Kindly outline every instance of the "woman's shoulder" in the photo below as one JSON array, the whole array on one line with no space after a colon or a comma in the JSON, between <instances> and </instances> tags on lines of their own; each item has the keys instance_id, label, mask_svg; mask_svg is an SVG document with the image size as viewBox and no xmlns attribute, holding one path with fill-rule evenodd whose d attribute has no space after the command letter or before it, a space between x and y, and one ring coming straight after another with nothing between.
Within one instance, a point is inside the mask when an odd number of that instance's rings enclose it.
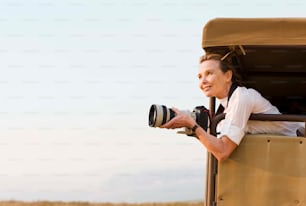
<instances>
[{"instance_id":1,"label":"woman's shoulder","mask_svg":"<svg viewBox=\"0 0 306 206\"><path fill-rule=\"evenodd\" d=\"M241 99L245 101L251 101L255 98L262 98L262 95L256 90L252 88L248 88L243 86L240 86L234 91L233 96L233 97L237 98L241 100Z\"/></svg>"},{"instance_id":2,"label":"woman's shoulder","mask_svg":"<svg viewBox=\"0 0 306 206\"><path fill-rule=\"evenodd\" d=\"M260 95L260 93L256 90L252 88L248 88L243 86L238 86L235 92L237 91L237 94L242 95Z\"/></svg>"}]
</instances>

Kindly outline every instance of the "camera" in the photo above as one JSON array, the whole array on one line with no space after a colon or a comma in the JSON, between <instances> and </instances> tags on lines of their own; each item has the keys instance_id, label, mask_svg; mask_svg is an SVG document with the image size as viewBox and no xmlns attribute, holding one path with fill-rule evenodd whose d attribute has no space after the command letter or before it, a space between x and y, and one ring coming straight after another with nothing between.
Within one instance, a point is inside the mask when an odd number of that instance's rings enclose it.
<instances>
[{"instance_id":1,"label":"camera","mask_svg":"<svg viewBox=\"0 0 306 206\"><path fill-rule=\"evenodd\" d=\"M164 105L152 104L149 111L149 126L152 127L159 127L164 124L166 123L176 116L176 113L170 108L168 108ZM196 106L193 110L192 112L188 110L182 111L189 115L196 121L198 125L204 129L206 132L210 122L210 117L209 110L204 106ZM185 133L189 136L194 136L193 132L189 128L185 128Z\"/></svg>"}]
</instances>

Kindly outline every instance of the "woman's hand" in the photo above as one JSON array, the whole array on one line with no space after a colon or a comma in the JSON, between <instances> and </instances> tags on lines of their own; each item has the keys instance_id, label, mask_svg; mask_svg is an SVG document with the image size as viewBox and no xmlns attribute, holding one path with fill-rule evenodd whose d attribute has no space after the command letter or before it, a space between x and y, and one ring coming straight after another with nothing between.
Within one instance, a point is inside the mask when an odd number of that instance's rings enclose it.
<instances>
[{"instance_id":1,"label":"woman's hand","mask_svg":"<svg viewBox=\"0 0 306 206\"><path fill-rule=\"evenodd\" d=\"M189 115L175 108L172 108L172 109L176 114L176 116L168 122L163 125L160 126L160 128L174 129L179 128L185 127L190 128L191 128L196 124L195 120Z\"/></svg>"}]
</instances>

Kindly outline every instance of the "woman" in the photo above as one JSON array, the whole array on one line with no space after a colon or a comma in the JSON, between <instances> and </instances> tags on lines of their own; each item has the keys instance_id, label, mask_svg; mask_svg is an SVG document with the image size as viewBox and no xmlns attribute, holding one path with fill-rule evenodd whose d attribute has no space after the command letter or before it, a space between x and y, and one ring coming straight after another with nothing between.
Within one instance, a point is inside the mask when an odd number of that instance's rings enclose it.
<instances>
[{"instance_id":1,"label":"woman","mask_svg":"<svg viewBox=\"0 0 306 206\"><path fill-rule=\"evenodd\" d=\"M239 86L239 77L231 65L227 62L218 54L205 54L200 60L198 76L199 82L199 87L207 97L216 97L224 108L224 113L226 113L225 119L221 121L218 127L220 133L219 138L216 138L197 125L196 121L190 116L185 114L176 108L171 108L177 113L176 117L160 127L165 128L172 129L184 127L191 128L197 137L206 148L210 152L220 161L226 160L238 145L246 133L263 133L278 134L290 136L296 136L296 131L301 125L300 123L286 122L275 122L253 121L248 121L251 113L280 114L277 108L274 106L254 89L248 89L245 87Z\"/></svg>"}]
</instances>

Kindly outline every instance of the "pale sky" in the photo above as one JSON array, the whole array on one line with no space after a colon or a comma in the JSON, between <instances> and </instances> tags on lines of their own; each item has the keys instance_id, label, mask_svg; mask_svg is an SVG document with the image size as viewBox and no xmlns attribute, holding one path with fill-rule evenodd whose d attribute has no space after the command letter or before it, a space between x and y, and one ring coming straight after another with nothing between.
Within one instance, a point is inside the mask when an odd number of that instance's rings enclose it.
<instances>
[{"instance_id":1,"label":"pale sky","mask_svg":"<svg viewBox=\"0 0 306 206\"><path fill-rule=\"evenodd\" d=\"M0 79L0 200L44 200L112 202L130 202L202 200L205 188L206 149L193 138L176 134L176 131L148 127L148 112L151 104L163 104L189 110L198 105L208 106L208 100L199 90L196 76L198 57L204 53L201 47L202 28L208 20L218 17L303 17L306 9L306 4L303 0L283 1L253 1L155 0L97 0L93 1L77 0L60 1L56 0L0 0L0 68L1 72Z\"/></svg>"}]
</instances>

